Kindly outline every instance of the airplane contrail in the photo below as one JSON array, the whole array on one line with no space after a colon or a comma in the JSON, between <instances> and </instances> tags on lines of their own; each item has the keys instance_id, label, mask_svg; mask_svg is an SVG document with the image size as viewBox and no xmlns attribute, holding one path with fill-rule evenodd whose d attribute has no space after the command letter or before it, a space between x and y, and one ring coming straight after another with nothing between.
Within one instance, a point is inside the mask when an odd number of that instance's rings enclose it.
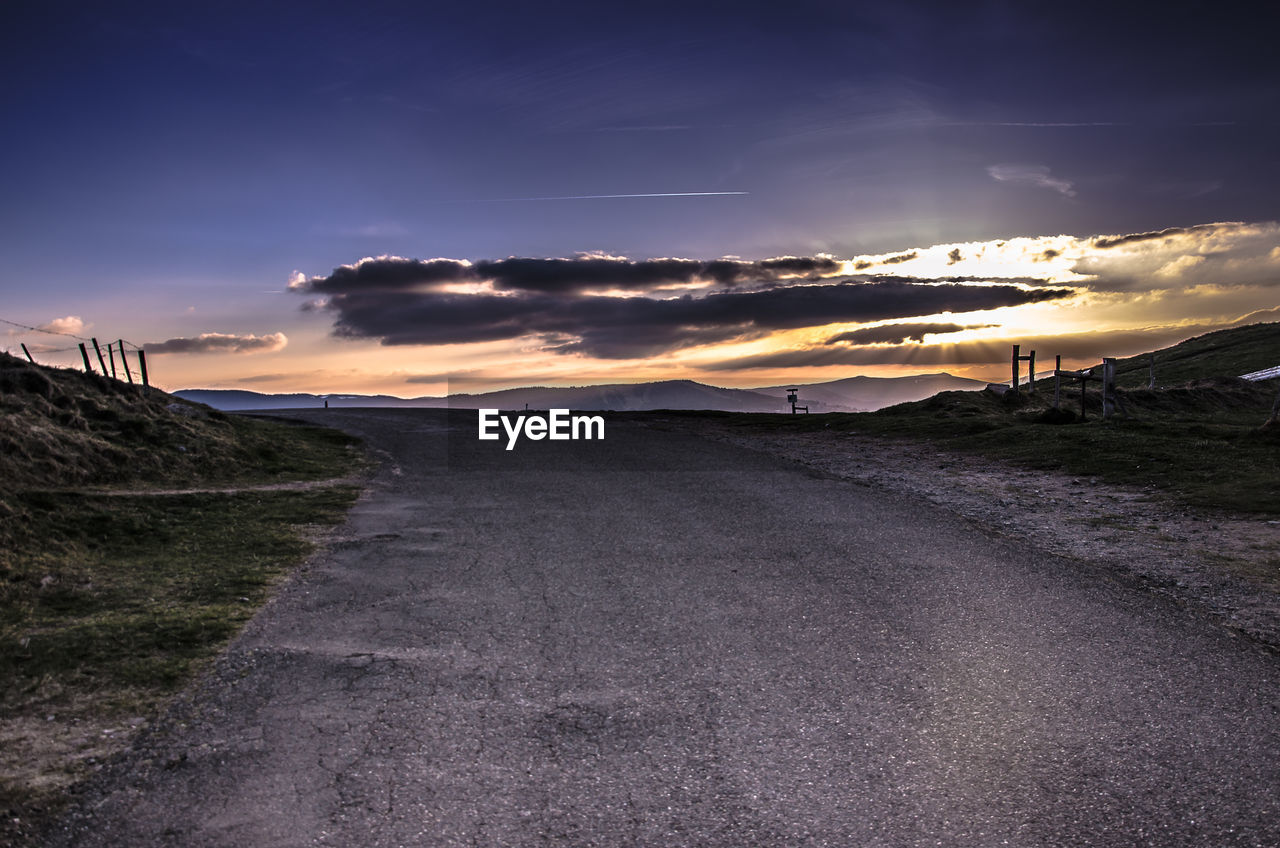
<instances>
[{"instance_id":1,"label":"airplane contrail","mask_svg":"<svg viewBox=\"0 0 1280 848\"><path fill-rule=\"evenodd\" d=\"M660 193L615 194L593 195L501 198L482 200L477 202L549 201L560 200L604 199L635 198L721 196L749 195L747 191L713 191L711 192L682 192Z\"/></svg>"}]
</instances>

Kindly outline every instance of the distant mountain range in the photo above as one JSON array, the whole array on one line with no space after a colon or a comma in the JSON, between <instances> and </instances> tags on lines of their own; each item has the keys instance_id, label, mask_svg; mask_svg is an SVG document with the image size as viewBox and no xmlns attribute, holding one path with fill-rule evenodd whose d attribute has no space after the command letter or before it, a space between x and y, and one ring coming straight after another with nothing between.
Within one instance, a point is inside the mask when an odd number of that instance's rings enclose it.
<instances>
[{"instance_id":1,"label":"distant mountain range","mask_svg":"<svg viewBox=\"0 0 1280 848\"><path fill-rule=\"evenodd\" d=\"M923 399L944 391L982 390L987 385L986 381L957 377L944 372L900 377L885 378L858 376L833 381L799 386L799 405L808 405L811 412L848 411L869 411L905 402ZM753 389L757 393L785 399L787 385Z\"/></svg>"},{"instance_id":2,"label":"distant mountain range","mask_svg":"<svg viewBox=\"0 0 1280 848\"><path fill-rule=\"evenodd\" d=\"M176 396L224 410L310 408L323 407L327 399L331 407L425 407L524 409L566 408L577 410L636 411L660 409L693 409L738 412L781 412L790 409L785 400L788 385L749 389L721 388L687 380L653 382L576 387L530 387L475 394L456 394L445 397L400 398L388 395L332 394L269 394L240 390L186 389L173 392ZM981 390L987 383L942 373L889 378L860 376L822 383L798 385L800 405L807 405L811 412L868 411L907 401L919 400L947 390Z\"/></svg>"}]
</instances>

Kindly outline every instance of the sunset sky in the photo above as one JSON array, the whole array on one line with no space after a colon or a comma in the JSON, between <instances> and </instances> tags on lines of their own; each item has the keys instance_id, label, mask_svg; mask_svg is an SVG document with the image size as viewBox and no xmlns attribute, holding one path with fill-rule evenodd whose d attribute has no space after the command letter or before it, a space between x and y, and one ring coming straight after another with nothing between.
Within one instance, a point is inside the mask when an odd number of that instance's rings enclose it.
<instances>
[{"instance_id":1,"label":"sunset sky","mask_svg":"<svg viewBox=\"0 0 1280 848\"><path fill-rule=\"evenodd\" d=\"M26 344L39 361L78 366L74 337L123 338L146 348L154 382L162 386L418 395L539 384L571 385L680 378L733 387L939 371L1005 379L1011 342L1078 364L1139 352L1242 321L1280 320L1280 75L1271 32L1231 3L1210 5L967 3L316 3L95 4L18 1L0 10L1 174L0 348Z\"/></svg>"}]
</instances>

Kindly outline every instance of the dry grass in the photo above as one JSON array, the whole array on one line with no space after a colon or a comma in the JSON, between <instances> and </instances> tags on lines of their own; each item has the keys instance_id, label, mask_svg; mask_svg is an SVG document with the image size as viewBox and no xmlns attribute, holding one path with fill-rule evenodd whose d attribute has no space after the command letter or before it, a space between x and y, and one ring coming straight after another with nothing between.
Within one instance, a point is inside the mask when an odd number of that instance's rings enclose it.
<instances>
[{"instance_id":1,"label":"dry grass","mask_svg":"<svg viewBox=\"0 0 1280 848\"><path fill-rule=\"evenodd\" d=\"M38 367L9 356L0 356L0 684L0 844L38 844L40 828L63 806L66 788L115 752L241 628L284 576L312 550L307 530L339 521L359 490L351 486L177 494L159 491L207 486L229 487L303 480L328 480L357 470L365 460L354 439L327 429L231 416L157 392L74 370ZM105 488L133 490L129 497L114 495Z\"/></svg>"},{"instance_id":2,"label":"dry grass","mask_svg":"<svg viewBox=\"0 0 1280 848\"><path fill-rule=\"evenodd\" d=\"M133 483L188 485L204 482L321 478L330 475L335 462L350 452L355 440L327 429L291 427L278 422L246 420L154 390L144 394L141 388L93 374L37 366L0 353L0 479L5 490Z\"/></svg>"},{"instance_id":3,"label":"dry grass","mask_svg":"<svg viewBox=\"0 0 1280 848\"><path fill-rule=\"evenodd\" d=\"M844 430L933 442L946 449L1005 461L1031 469L1057 471L1135 487L1148 487L1174 501L1204 509L1270 516L1280 515L1280 493L1275 470L1280 467L1280 427L1264 427L1276 390L1275 381L1251 383L1234 378L1216 378L1162 390L1130 389L1122 393L1129 413L1102 421L1099 391L1088 391L1085 421L1079 420L1079 391L1064 393L1061 410L1052 410L1053 385L1038 384L1038 392L998 396L989 392L944 392L927 399L867 413L835 413L805 416L710 413L684 413L719 419L751 431Z\"/></svg>"},{"instance_id":4,"label":"dry grass","mask_svg":"<svg viewBox=\"0 0 1280 848\"><path fill-rule=\"evenodd\" d=\"M1255 324L1208 333L1155 352L1157 386L1166 387L1217 376L1237 376L1280 365L1280 322ZM1117 384L1123 388L1147 387L1150 377L1150 353L1117 360Z\"/></svg>"}]
</instances>

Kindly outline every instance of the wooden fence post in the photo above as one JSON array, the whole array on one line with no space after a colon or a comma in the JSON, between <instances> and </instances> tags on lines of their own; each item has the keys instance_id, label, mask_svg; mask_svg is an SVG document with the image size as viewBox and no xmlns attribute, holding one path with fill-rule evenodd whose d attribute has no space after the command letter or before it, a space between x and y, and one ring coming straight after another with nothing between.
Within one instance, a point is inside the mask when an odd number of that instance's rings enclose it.
<instances>
[{"instance_id":1,"label":"wooden fence post","mask_svg":"<svg viewBox=\"0 0 1280 848\"><path fill-rule=\"evenodd\" d=\"M145 351L139 348L138 353L139 364L142 382L145 390L149 393L149 385L148 374L145 356Z\"/></svg>"},{"instance_id":2,"label":"wooden fence post","mask_svg":"<svg viewBox=\"0 0 1280 848\"><path fill-rule=\"evenodd\" d=\"M25 344L26 343L20 343L22 349L28 360L34 365L34 360L31 355Z\"/></svg>"},{"instance_id":3,"label":"wooden fence post","mask_svg":"<svg viewBox=\"0 0 1280 848\"><path fill-rule=\"evenodd\" d=\"M1034 393L1035 389L1035 351L1033 350L1027 355L1020 355L1020 345L1013 345L1011 358L1012 372L1011 388L1015 391L1019 391L1019 361L1029 361L1028 391Z\"/></svg>"},{"instance_id":4,"label":"wooden fence post","mask_svg":"<svg viewBox=\"0 0 1280 848\"><path fill-rule=\"evenodd\" d=\"M96 338L91 338L91 343L93 344L99 362L101 366L102 374L106 377L108 370L107 365L101 351L100 347Z\"/></svg>"},{"instance_id":5,"label":"wooden fence post","mask_svg":"<svg viewBox=\"0 0 1280 848\"><path fill-rule=\"evenodd\" d=\"M114 379L118 379L115 363L114 348L111 344L108 344L108 356L110 364L111 376Z\"/></svg>"},{"instance_id":6,"label":"wooden fence post","mask_svg":"<svg viewBox=\"0 0 1280 848\"><path fill-rule=\"evenodd\" d=\"M90 361L85 344L82 342L78 344L85 367L86 373L93 373Z\"/></svg>"},{"instance_id":7,"label":"wooden fence post","mask_svg":"<svg viewBox=\"0 0 1280 848\"><path fill-rule=\"evenodd\" d=\"M1103 358L1103 415L1104 419L1111 417L1115 412L1115 358Z\"/></svg>"},{"instance_id":8,"label":"wooden fence post","mask_svg":"<svg viewBox=\"0 0 1280 848\"><path fill-rule=\"evenodd\" d=\"M130 384L134 383L128 364L123 340L118 340L118 344L121 357L121 363Z\"/></svg>"},{"instance_id":9,"label":"wooden fence post","mask_svg":"<svg viewBox=\"0 0 1280 848\"><path fill-rule=\"evenodd\" d=\"M1061 355L1055 356L1055 370L1054 374L1055 378L1054 409L1059 409L1060 405L1061 375L1060 376L1061 364Z\"/></svg>"}]
</instances>

